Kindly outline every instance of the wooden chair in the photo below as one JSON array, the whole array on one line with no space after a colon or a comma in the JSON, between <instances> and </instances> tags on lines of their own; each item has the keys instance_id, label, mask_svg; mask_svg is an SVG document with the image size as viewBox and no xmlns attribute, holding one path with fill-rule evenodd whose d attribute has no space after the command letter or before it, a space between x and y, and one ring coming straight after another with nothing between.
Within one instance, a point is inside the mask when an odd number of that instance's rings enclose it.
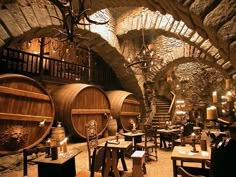
<instances>
[{"instance_id":1,"label":"wooden chair","mask_svg":"<svg viewBox=\"0 0 236 177\"><path fill-rule=\"evenodd\" d=\"M182 165L178 167L177 170L178 174L179 174L183 177L207 177L211 176L212 172L210 168L211 168L211 160L206 160L205 165L205 167L204 168L190 167L184 167L182 162L181 164Z\"/></svg>"},{"instance_id":2,"label":"wooden chair","mask_svg":"<svg viewBox=\"0 0 236 177\"><path fill-rule=\"evenodd\" d=\"M144 125L144 133L145 131L144 137L144 141L143 141L140 143L136 143L136 145L135 145L137 149L141 149L146 152L145 153L146 161L151 159L149 158L151 157L155 157L156 162L158 158L157 153L157 147L158 149L157 140L157 128L156 126L148 125ZM154 151L154 155L153 153Z\"/></svg>"},{"instance_id":3,"label":"wooden chair","mask_svg":"<svg viewBox=\"0 0 236 177\"><path fill-rule=\"evenodd\" d=\"M103 147L104 151L104 154L102 158L102 167L101 172L98 172L96 169L96 158L98 158L99 157L97 153L100 152L97 150L101 148L94 148L92 155L91 166L91 167L88 168L91 170L84 171L86 170L81 171L76 174L76 177L103 177L104 175L105 163L107 146L107 142L106 141L104 148Z\"/></svg>"},{"instance_id":4,"label":"wooden chair","mask_svg":"<svg viewBox=\"0 0 236 177\"><path fill-rule=\"evenodd\" d=\"M188 172L184 167L181 166L177 168L178 174L179 174L183 177L204 177L206 176L198 175L194 175Z\"/></svg>"},{"instance_id":5,"label":"wooden chair","mask_svg":"<svg viewBox=\"0 0 236 177\"><path fill-rule=\"evenodd\" d=\"M31 159L32 161L32 158L28 158L28 156L35 154L37 158L39 153L43 153L46 152L47 148L46 146L41 146L43 147L36 147L28 149L24 149L23 152L23 176L26 177L28 176L28 163Z\"/></svg>"},{"instance_id":6,"label":"wooden chair","mask_svg":"<svg viewBox=\"0 0 236 177\"><path fill-rule=\"evenodd\" d=\"M179 133L177 133L179 134L175 136L179 138L177 138L173 139L172 144L172 148L173 150L174 146L179 145L192 144L192 137L191 135L194 131L194 126L192 122L187 122L187 123L183 125L183 130ZM200 143L200 134L197 134L197 139L196 143Z\"/></svg>"},{"instance_id":7,"label":"wooden chair","mask_svg":"<svg viewBox=\"0 0 236 177\"><path fill-rule=\"evenodd\" d=\"M98 171L102 169L103 161L105 154L106 148L97 148L98 144L97 124L98 123L94 120L90 120L85 126L86 134L87 144L88 156L89 164L89 168L91 168L93 166L92 163L92 155L95 148L97 149L96 156L94 164L94 170L97 171ZM92 169L88 169L90 170Z\"/></svg>"},{"instance_id":8,"label":"wooden chair","mask_svg":"<svg viewBox=\"0 0 236 177\"><path fill-rule=\"evenodd\" d=\"M89 163L89 167L93 166L92 165L91 162L92 164L92 154L94 149L97 148L98 142L97 126L97 122L94 120L92 120L88 122L85 126L86 135L87 143L88 157Z\"/></svg>"}]
</instances>

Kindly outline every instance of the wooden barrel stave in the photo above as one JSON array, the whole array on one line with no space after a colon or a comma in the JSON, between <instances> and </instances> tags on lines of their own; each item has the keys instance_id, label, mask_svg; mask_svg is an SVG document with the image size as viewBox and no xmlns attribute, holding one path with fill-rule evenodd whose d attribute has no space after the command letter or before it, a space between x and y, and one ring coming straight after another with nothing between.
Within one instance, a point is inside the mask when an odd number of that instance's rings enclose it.
<instances>
[{"instance_id":1,"label":"wooden barrel stave","mask_svg":"<svg viewBox=\"0 0 236 177\"><path fill-rule=\"evenodd\" d=\"M101 135L105 130L107 126L108 122L107 116L103 116L105 112L110 113L110 106L109 101L104 92L99 88L95 86L86 84L68 84L59 88L52 92L52 96L55 104L56 114L56 120L63 122L67 133L73 136L80 138L86 138L85 125L91 120L96 120L98 123L98 134ZM62 99L59 98L64 98Z\"/></svg>"},{"instance_id":2,"label":"wooden barrel stave","mask_svg":"<svg viewBox=\"0 0 236 177\"><path fill-rule=\"evenodd\" d=\"M50 96L44 88L38 83L34 80L28 77L22 75L14 74L4 74L0 76L0 101L1 105L0 110L0 129L2 130L0 144L0 154L10 154L20 152L25 148L29 148L34 146L41 142L44 138L49 132L54 120L54 106L52 100ZM40 122L44 122L44 126L39 126Z\"/></svg>"},{"instance_id":3,"label":"wooden barrel stave","mask_svg":"<svg viewBox=\"0 0 236 177\"><path fill-rule=\"evenodd\" d=\"M113 118L117 119L118 127L124 129L125 131L129 131L130 129L129 121L132 119L136 122L138 121L137 118L137 116L141 114L141 108L140 103L133 93L128 92L126 91L118 90L114 90L112 91L107 91L106 93L110 102L111 106L111 113L113 117Z\"/></svg>"}]
</instances>

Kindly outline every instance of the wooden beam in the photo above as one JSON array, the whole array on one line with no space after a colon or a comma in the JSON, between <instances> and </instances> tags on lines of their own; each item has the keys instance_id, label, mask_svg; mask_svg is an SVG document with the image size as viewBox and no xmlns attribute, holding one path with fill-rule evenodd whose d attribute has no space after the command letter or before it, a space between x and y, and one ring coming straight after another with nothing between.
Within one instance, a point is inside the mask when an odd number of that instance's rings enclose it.
<instances>
[{"instance_id":1,"label":"wooden beam","mask_svg":"<svg viewBox=\"0 0 236 177\"><path fill-rule=\"evenodd\" d=\"M16 96L20 96L30 98L37 99L41 100L50 101L50 99L48 95L32 92L18 89L11 88L3 86L0 86L0 93L2 93Z\"/></svg>"},{"instance_id":2,"label":"wooden beam","mask_svg":"<svg viewBox=\"0 0 236 177\"><path fill-rule=\"evenodd\" d=\"M47 122L51 122L53 121L53 117L42 116L28 115L20 114L4 113L0 113L0 120L10 120L25 121L40 122L44 120Z\"/></svg>"},{"instance_id":3,"label":"wooden beam","mask_svg":"<svg viewBox=\"0 0 236 177\"><path fill-rule=\"evenodd\" d=\"M108 109L72 109L72 114L99 114L110 113L110 110Z\"/></svg>"},{"instance_id":4,"label":"wooden beam","mask_svg":"<svg viewBox=\"0 0 236 177\"><path fill-rule=\"evenodd\" d=\"M140 112L121 112L120 115L125 116L137 116L141 114Z\"/></svg>"},{"instance_id":5,"label":"wooden beam","mask_svg":"<svg viewBox=\"0 0 236 177\"><path fill-rule=\"evenodd\" d=\"M139 104L141 103L135 100L133 100L125 99L124 102L125 103L133 104L137 105L141 105Z\"/></svg>"}]
</instances>

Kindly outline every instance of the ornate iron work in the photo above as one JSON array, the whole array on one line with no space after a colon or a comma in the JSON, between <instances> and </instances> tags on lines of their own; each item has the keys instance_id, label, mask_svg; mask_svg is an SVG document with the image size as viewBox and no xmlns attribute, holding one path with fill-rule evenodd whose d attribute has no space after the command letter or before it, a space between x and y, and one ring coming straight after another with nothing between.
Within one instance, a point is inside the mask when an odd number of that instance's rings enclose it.
<instances>
[{"instance_id":1,"label":"ornate iron work","mask_svg":"<svg viewBox=\"0 0 236 177\"><path fill-rule=\"evenodd\" d=\"M88 14L86 13L92 9L88 9L84 8L85 0L50 0L54 5L58 7L58 8L61 12L63 19L56 17L55 18L59 19L63 24L63 29L56 29L60 32L54 37L59 37L61 42L62 41L67 41L74 42L74 39L87 39L80 34L76 32L82 24L84 26L92 24L103 25L107 23L108 23L108 21L100 22L95 21L89 18ZM82 23L83 19L87 21L89 23Z\"/></svg>"}]
</instances>

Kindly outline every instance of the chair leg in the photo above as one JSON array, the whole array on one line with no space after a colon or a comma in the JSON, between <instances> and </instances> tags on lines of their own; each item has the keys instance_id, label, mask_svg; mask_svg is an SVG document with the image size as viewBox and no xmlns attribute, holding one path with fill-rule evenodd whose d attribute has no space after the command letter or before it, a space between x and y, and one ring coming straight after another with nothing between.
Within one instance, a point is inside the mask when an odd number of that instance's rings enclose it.
<instances>
[{"instance_id":1,"label":"chair leg","mask_svg":"<svg viewBox=\"0 0 236 177\"><path fill-rule=\"evenodd\" d=\"M157 154L157 150L155 148L155 152L156 162L158 158Z\"/></svg>"},{"instance_id":2,"label":"chair leg","mask_svg":"<svg viewBox=\"0 0 236 177\"><path fill-rule=\"evenodd\" d=\"M142 166L143 169L143 173L146 174L146 163L143 163L143 168Z\"/></svg>"}]
</instances>

